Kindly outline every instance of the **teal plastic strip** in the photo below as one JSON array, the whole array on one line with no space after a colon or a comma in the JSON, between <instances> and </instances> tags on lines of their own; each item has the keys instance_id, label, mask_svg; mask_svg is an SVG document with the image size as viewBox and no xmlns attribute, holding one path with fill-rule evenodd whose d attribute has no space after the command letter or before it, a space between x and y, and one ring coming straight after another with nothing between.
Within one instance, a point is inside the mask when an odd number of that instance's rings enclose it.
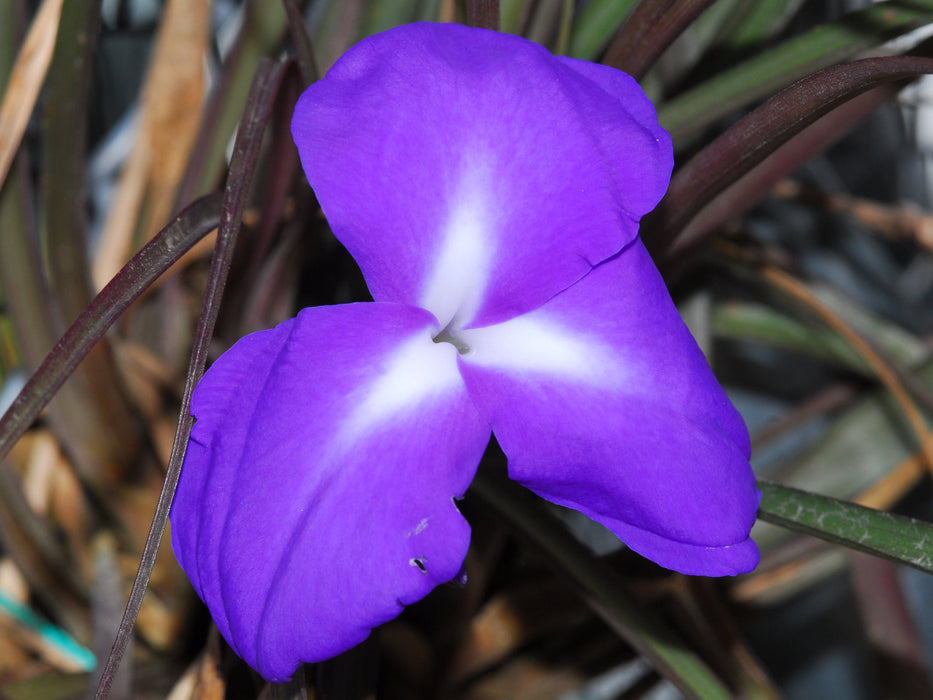
<instances>
[{"instance_id":1,"label":"teal plastic strip","mask_svg":"<svg viewBox=\"0 0 933 700\"><path fill-rule=\"evenodd\" d=\"M62 629L42 619L27 607L0 592L0 614L5 614L11 617L34 633L46 644L74 661L81 671L92 671L96 665L96 658L91 651L76 641Z\"/></svg>"}]
</instances>

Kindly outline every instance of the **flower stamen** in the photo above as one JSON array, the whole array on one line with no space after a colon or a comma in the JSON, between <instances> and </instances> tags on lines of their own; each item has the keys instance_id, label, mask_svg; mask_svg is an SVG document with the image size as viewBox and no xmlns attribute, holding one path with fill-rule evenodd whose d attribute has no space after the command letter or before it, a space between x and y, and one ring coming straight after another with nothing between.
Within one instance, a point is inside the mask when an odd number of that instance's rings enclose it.
<instances>
[{"instance_id":1,"label":"flower stamen","mask_svg":"<svg viewBox=\"0 0 933 700\"><path fill-rule=\"evenodd\" d=\"M471 350L470 346L461 338L455 336L447 327L432 339L436 343L440 343L444 342L452 344L462 356L468 354Z\"/></svg>"}]
</instances>

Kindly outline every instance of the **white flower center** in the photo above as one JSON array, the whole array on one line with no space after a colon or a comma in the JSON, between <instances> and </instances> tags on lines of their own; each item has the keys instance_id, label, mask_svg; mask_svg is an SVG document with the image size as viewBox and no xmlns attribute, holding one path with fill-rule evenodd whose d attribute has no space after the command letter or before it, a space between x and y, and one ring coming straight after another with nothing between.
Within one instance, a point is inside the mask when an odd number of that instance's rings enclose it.
<instances>
[{"instance_id":1,"label":"white flower center","mask_svg":"<svg viewBox=\"0 0 933 700\"><path fill-rule=\"evenodd\" d=\"M476 365L498 368L510 372L546 375L567 380L602 386L617 385L629 376L624 360L598 340L587 336L585 332L575 331L533 312L492 326L457 331L457 347L467 347L470 356L467 360Z\"/></svg>"},{"instance_id":2,"label":"white flower center","mask_svg":"<svg viewBox=\"0 0 933 700\"><path fill-rule=\"evenodd\" d=\"M495 225L494 211L488 185L490 181L488 169L474 164L466 168L466 173L451 197L448 218L440 236L440 244L433 254L433 265L420 301L420 306L433 313L443 328L455 324L461 327L472 320L480 306L490 273L495 246L492 232Z\"/></svg>"}]
</instances>

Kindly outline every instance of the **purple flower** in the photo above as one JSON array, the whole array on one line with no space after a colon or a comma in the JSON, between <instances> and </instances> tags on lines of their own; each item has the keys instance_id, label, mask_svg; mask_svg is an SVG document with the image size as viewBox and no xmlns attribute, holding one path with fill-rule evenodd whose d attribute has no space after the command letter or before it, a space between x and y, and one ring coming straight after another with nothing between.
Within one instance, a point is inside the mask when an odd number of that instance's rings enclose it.
<instances>
[{"instance_id":1,"label":"purple flower","mask_svg":"<svg viewBox=\"0 0 933 700\"><path fill-rule=\"evenodd\" d=\"M510 477L555 503L577 509L615 532L628 546L666 567L690 574L727 575L754 569L759 553L748 535L758 507L746 429L681 320L637 234L639 219L663 197L672 167L672 149L649 101L631 77L604 66L558 57L519 37L455 25L418 24L394 29L359 43L299 99L292 128L306 174L337 237L358 261L375 302L304 309L296 318L242 339L210 368L193 397L194 426L172 514L174 551L225 638L244 659L270 681L289 678L299 663L327 659L363 641L373 629L460 572L471 534L454 501L466 491L492 432L508 456Z\"/></svg>"}]
</instances>

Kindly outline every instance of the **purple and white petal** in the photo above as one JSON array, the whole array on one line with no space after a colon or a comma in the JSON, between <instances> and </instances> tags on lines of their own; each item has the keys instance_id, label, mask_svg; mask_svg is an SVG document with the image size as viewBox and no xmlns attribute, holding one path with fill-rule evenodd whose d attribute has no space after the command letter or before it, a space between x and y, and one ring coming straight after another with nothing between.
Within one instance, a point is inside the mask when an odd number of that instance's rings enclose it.
<instances>
[{"instance_id":1,"label":"purple and white petal","mask_svg":"<svg viewBox=\"0 0 933 700\"><path fill-rule=\"evenodd\" d=\"M607 526L636 551L664 566L689 574L722 575L749 571L757 564L758 552L748 535L757 511L759 497L749 462L749 439L744 423L727 398L677 312L660 277L640 240L539 309L506 323L461 332L458 340L470 350L459 359L469 391L481 412L489 418L498 441L509 458L509 476L551 501L577 509Z\"/></svg>"},{"instance_id":2,"label":"purple and white petal","mask_svg":"<svg viewBox=\"0 0 933 700\"><path fill-rule=\"evenodd\" d=\"M671 140L658 124L651 104L632 78L587 69L552 56L543 47L516 36L461 26L423 23L396 28L362 41L341 58L324 79L311 86L298 101L292 125L302 164L335 233L359 263L375 300L417 305L434 313L442 327L475 327L506 320L541 305L634 239L640 217L656 205L666 188L672 165Z\"/></svg>"},{"instance_id":3,"label":"purple and white petal","mask_svg":"<svg viewBox=\"0 0 933 700\"><path fill-rule=\"evenodd\" d=\"M478 415L463 385L452 344L432 342L438 322L424 310L395 304L371 303L307 309L274 329L245 337L213 365L196 390L192 408L196 417L172 515L173 545L178 559L209 608L222 633L237 653L269 680L287 680L299 664L330 658L366 639L370 631L460 572L471 532L453 501L467 489L491 433L488 424Z\"/></svg>"}]
</instances>

